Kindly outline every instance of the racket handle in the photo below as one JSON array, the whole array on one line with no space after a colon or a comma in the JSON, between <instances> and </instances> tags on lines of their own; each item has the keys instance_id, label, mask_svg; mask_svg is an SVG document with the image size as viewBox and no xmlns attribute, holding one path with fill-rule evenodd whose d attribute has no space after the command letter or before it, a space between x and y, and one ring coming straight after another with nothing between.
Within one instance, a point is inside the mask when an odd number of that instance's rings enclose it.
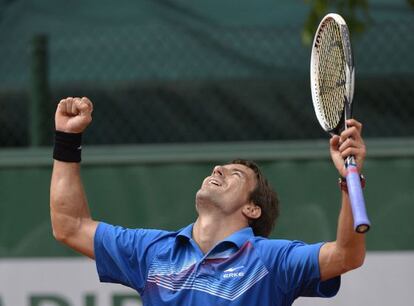
<instances>
[{"instance_id":1,"label":"racket handle","mask_svg":"<svg viewBox=\"0 0 414 306\"><path fill-rule=\"evenodd\" d=\"M359 233L364 233L368 231L371 225L366 212L365 204L361 185L360 176L356 166L353 162L347 165L347 172L346 179L347 185L352 211L354 222L354 230Z\"/></svg>"}]
</instances>

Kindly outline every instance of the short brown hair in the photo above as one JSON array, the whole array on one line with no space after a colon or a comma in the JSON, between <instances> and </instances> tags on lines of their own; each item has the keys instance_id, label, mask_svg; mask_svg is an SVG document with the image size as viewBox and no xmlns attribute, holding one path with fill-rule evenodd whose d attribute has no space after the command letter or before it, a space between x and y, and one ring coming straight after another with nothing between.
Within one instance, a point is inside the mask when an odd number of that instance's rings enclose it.
<instances>
[{"instance_id":1,"label":"short brown hair","mask_svg":"<svg viewBox=\"0 0 414 306\"><path fill-rule=\"evenodd\" d=\"M253 170L256 175L257 182L256 186L250 194L250 201L261 208L261 216L256 219L250 219L249 224L252 228L255 236L259 236L268 237L273 229L276 220L279 215L279 202L277 194L272 188L264 176L255 162L248 160L240 159L236 159L230 162L232 164L241 164Z\"/></svg>"}]
</instances>

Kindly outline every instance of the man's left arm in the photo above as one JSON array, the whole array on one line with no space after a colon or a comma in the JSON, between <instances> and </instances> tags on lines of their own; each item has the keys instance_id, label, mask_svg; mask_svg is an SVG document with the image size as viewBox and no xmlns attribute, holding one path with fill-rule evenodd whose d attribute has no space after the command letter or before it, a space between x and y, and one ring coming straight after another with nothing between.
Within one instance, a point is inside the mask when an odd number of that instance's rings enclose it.
<instances>
[{"instance_id":1,"label":"man's left arm","mask_svg":"<svg viewBox=\"0 0 414 306\"><path fill-rule=\"evenodd\" d=\"M346 190L342 190L342 205L339 217L338 224L336 241L326 243L321 247L319 255L320 276L322 281L327 280L359 267L363 264L365 256L365 235L354 232L353 219L349 195ZM361 173L366 154L366 150L364 142L361 136L362 124L352 119L347 121L348 128L338 136L333 136L330 141L330 153L335 166L342 177L346 177L346 170L344 164L344 159L350 155L354 155L355 157L359 173Z\"/></svg>"}]
</instances>

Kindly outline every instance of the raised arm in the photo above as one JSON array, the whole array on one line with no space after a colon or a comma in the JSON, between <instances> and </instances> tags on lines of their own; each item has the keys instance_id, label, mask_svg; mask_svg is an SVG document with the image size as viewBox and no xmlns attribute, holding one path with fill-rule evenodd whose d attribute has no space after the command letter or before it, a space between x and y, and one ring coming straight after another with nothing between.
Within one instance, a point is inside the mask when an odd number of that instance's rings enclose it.
<instances>
[{"instance_id":1,"label":"raised arm","mask_svg":"<svg viewBox=\"0 0 414 306\"><path fill-rule=\"evenodd\" d=\"M80 163L75 161L62 161L67 159L71 160L70 155L68 159L65 153L66 148L65 139L62 139L63 146L63 150L60 154L63 158L55 157L51 182L50 193L50 205L53 234L56 239L77 251L91 258L94 258L94 236L98 222L92 220L88 206L80 175ZM55 116L55 123L56 131L67 133L63 137L69 136L70 137L83 132L92 120L91 114L93 109L91 101L86 98L69 98L60 101L57 108ZM69 145L67 150L71 150Z\"/></svg>"},{"instance_id":2,"label":"raised arm","mask_svg":"<svg viewBox=\"0 0 414 306\"><path fill-rule=\"evenodd\" d=\"M322 246L319 256L319 260L321 279L326 280L342 274L348 271L358 268L363 264L365 256L365 235L354 232L353 219L349 196L347 190L342 190L342 204L338 222L336 241L327 243ZM342 177L346 177L346 170L344 164L344 159L351 154L355 156L359 173L361 173L366 154L366 150L364 142L361 136L362 124L352 118L351 120L347 121L348 128L340 136L333 136L330 141L330 151L332 159L339 173Z\"/></svg>"}]
</instances>

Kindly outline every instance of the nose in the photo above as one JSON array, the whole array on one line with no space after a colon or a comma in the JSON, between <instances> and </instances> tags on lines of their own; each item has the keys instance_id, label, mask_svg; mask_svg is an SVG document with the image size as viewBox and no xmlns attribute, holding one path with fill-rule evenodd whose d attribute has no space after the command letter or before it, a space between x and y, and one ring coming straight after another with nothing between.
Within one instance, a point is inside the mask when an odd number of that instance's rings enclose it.
<instances>
[{"instance_id":1,"label":"nose","mask_svg":"<svg viewBox=\"0 0 414 306\"><path fill-rule=\"evenodd\" d=\"M223 176L223 167L219 165L218 165L214 167L213 172L214 175Z\"/></svg>"}]
</instances>

